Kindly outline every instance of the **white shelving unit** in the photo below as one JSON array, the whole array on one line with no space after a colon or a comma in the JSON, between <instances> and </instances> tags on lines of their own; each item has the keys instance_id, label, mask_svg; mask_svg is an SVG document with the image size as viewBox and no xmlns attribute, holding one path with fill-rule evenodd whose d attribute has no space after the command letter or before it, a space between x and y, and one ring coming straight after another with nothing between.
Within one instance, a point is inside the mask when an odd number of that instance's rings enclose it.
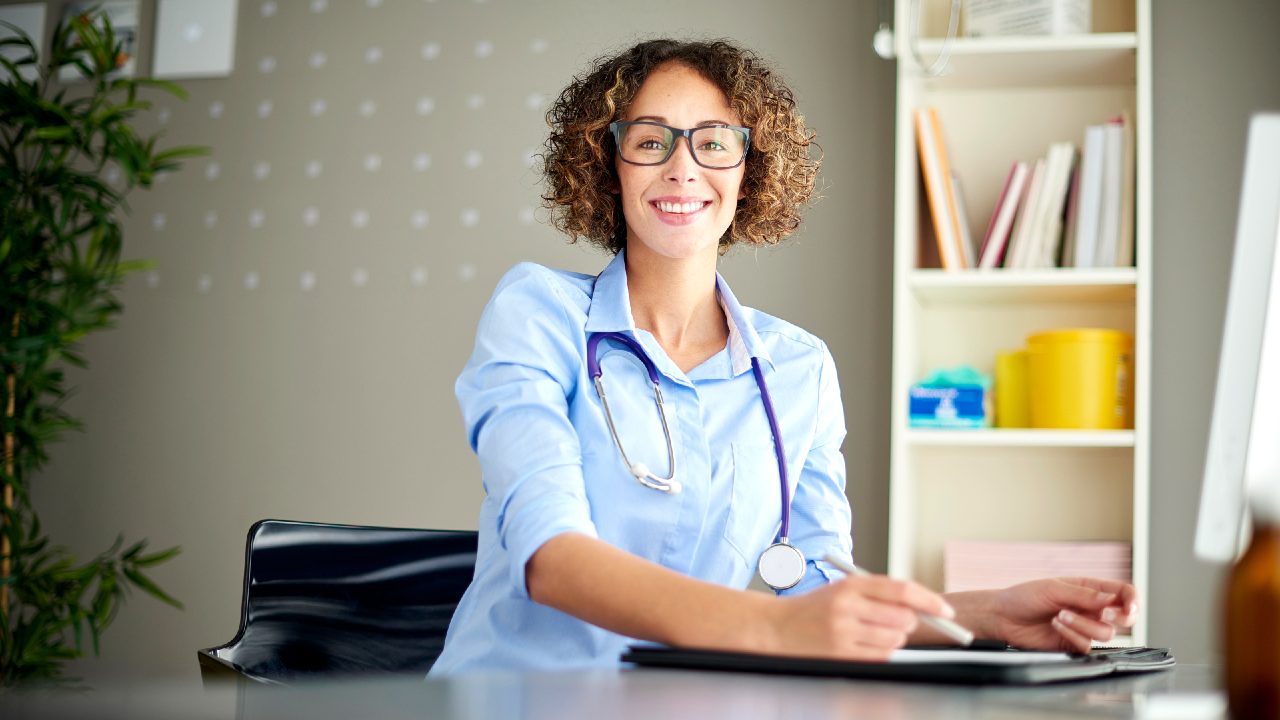
<instances>
[{"instance_id":1,"label":"white shelving unit","mask_svg":"<svg viewBox=\"0 0 1280 720\"><path fill-rule=\"evenodd\" d=\"M898 75L897 86L894 314L889 573L942 589L943 544L948 540L1105 540L1131 543L1133 583L1147 597L1151 326L1151 143L1150 0L1095 0L1092 34L1060 37L956 38L945 75L929 79L911 56L908 35L912 0L896 0ZM1108 269L1005 270L949 272L921 266L921 224L927 222L911 111L929 104L938 108L953 170L962 181L973 235L981 237L1010 163L1043 156L1052 141L1067 140L1081 146L1085 127L1127 112L1136 125L1135 267ZM1029 333L1064 327L1110 327L1134 334L1134 429L1118 431L1020 430L927 430L908 427L908 387L936 368L967 364L993 374L996 352L1023 347ZM919 0L923 5L919 50L927 63L942 51L949 1ZM1127 642L1146 643L1146 622L1142 619Z\"/></svg>"}]
</instances>

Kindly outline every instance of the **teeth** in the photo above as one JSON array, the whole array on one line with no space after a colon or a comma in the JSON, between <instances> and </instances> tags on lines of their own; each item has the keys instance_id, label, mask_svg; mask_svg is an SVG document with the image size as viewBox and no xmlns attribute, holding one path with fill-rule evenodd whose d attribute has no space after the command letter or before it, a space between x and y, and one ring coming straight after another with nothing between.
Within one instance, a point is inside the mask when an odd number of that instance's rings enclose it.
<instances>
[{"instance_id":1,"label":"teeth","mask_svg":"<svg viewBox=\"0 0 1280 720\"><path fill-rule=\"evenodd\" d=\"M704 203L699 201L682 203L676 203L660 201L655 204L664 212L679 214L690 213L702 208Z\"/></svg>"}]
</instances>

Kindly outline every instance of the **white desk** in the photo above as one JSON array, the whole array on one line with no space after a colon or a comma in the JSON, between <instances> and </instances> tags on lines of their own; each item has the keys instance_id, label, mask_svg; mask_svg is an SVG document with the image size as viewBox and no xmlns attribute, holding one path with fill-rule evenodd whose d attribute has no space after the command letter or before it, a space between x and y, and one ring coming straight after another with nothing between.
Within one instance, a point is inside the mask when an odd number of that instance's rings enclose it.
<instances>
[{"instance_id":1,"label":"white desk","mask_svg":"<svg viewBox=\"0 0 1280 720\"><path fill-rule=\"evenodd\" d=\"M148 720L154 718L269 719L442 718L449 720L573 720L659 720L674 719L789 720L823 718L966 720L1143 717L1154 697L1176 692L1202 692L1217 689L1217 674L1206 666L1181 666L1169 671L1149 675L1029 688L972 688L743 674L656 670L479 674L445 680L389 679L333 682L292 687L245 686L239 695L234 687L206 690L159 685L102 688L86 694L0 695L0 714L7 718L76 718Z\"/></svg>"}]
</instances>

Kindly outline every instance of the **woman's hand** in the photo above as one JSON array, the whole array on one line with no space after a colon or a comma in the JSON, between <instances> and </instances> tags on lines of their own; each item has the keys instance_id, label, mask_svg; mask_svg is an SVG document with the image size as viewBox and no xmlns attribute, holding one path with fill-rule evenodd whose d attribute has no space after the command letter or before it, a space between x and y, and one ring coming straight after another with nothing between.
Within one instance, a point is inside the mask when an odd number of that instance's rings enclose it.
<instances>
[{"instance_id":1,"label":"woman's hand","mask_svg":"<svg viewBox=\"0 0 1280 720\"><path fill-rule=\"evenodd\" d=\"M1137 617L1137 591L1132 585L1118 581L1073 577L1032 581L996 591L992 598L990 625L996 636L1013 646L1024 648L1088 653L1094 640L1108 642L1114 638L1117 628L1133 627Z\"/></svg>"},{"instance_id":2,"label":"woman's hand","mask_svg":"<svg viewBox=\"0 0 1280 720\"><path fill-rule=\"evenodd\" d=\"M781 654L866 661L884 661L895 650L903 646L917 624L916 610L954 618L954 611L941 596L916 583L895 580L885 576L849 576L803 595L778 598L770 622L770 651Z\"/></svg>"}]
</instances>

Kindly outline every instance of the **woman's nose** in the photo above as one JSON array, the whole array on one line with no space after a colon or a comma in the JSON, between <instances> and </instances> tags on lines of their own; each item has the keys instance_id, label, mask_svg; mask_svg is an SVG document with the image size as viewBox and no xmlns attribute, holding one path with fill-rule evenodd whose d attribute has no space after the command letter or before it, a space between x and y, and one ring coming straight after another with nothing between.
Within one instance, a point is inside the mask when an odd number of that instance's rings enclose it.
<instances>
[{"instance_id":1,"label":"woman's nose","mask_svg":"<svg viewBox=\"0 0 1280 720\"><path fill-rule=\"evenodd\" d=\"M687 182L696 179L699 167L694 160L691 147L688 138L676 138L676 145L673 150L665 165L666 179L677 182Z\"/></svg>"}]
</instances>

